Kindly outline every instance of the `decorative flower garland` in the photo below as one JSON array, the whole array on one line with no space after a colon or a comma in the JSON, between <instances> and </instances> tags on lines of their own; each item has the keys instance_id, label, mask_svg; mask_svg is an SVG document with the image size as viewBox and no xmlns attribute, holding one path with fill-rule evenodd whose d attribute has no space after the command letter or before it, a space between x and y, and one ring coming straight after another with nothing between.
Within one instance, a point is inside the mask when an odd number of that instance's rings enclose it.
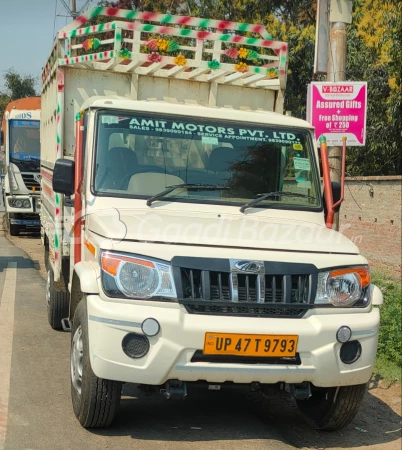
<instances>
[{"instance_id":1,"label":"decorative flower garland","mask_svg":"<svg viewBox=\"0 0 402 450\"><path fill-rule=\"evenodd\" d=\"M243 73L248 71L248 65L245 61L257 59L259 58L259 54L256 51L242 47L240 48L233 47L226 50L224 54L230 58L236 60L240 60L235 65L235 70Z\"/></svg>"},{"instance_id":2,"label":"decorative flower garland","mask_svg":"<svg viewBox=\"0 0 402 450\"><path fill-rule=\"evenodd\" d=\"M171 52L175 51L179 49L179 45L175 42L171 40L169 40L162 38L158 38L160 39L153 39L149 40L146 44L149 50L154 51L160 51Z\"/></svg>"},{"instance_id":3,"label":"decorative flower garland","mask_svg":"<svg viewBox=\"0 0 402 450\"><path fill-rule=\"evenodd\" d=\"M169 53L173 52L178 51L180 47L179 44L172 40L168 40L163 38L149 40L145 45L151 53L148 54L148 60L153 63L161 62L162 56L159 52L164 52ZM181 54L180 54L175 57L174 61L176 65L181 66L185 66L187 62L186 58Z\"/></svg>"},{"instance_id":4,"label":"decorative flower garland","mask_svg":"<svg viewBox=\"0 0 402 450\"><path fill-rule=\"evenodd\" d=\"M93 50L97 50L101 44L101 42L99 39L95 38L88 38L90 39L86 39L82 44L83 49L86 51Z\"/></svg>"},{"instance_id":5,"label":"decorative flower garland","mask_svg":"<svg viewBox=\"0 0 402 450\"><path fill-rule=\"evenodd\" d=\"M151 39L145 44L150 53L148 55L148 60L152 63L157 63L161 61L163 57L160 52L169 53L179 51L180 47L178 43L172 40L161 38L156 39ZM233 47L224 51L224 54L230 58L230 59L237 60L234 67L237 72L244 73L248 71L249 69L247 61L259 59L260 55L256 51L242 47L241 48ZM82 46L85 51L96 50L100 47L101 41L96 38L88 38L82 44ZM187 63L185 56L180 53L174 58L174 63L178 66L184 67ZM213 59L207 63L209 69L213 71L217 70L221 67L221 63L217 59ZM132 58L132 53L126 48L119 51L118 56L123 59L127 60ZM272 79L278 76L277 68L271 67L266 69L268 77Z\"/></svg>"}]
</instances>

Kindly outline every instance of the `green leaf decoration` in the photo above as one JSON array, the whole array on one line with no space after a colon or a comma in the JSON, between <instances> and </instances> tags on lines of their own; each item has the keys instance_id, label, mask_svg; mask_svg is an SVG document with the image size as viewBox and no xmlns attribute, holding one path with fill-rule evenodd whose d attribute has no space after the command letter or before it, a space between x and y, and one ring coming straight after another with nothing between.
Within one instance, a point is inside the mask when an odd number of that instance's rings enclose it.
<instances>
[{"instance_id":1,"label":"green leaf decoration","mask_svg":"<svg viewBox=\"0 0 402 450\"><path fill-rule=\"evenodd\" d=\"M101 41L99 39L95 38L93 39L93 43L92 45L94 50L96 50L100 47L101 43Z\"/></svg>"},{"instance_id":2,"label":"green leaf decoration","mask_svg":"<svg viewBox=\"0 0 402 450\"><path fill-rule=\"evenodd\" d=\"M220 65L220 62L214 59L214 60L208 62L208 68L212 69L210 70L215 70L219 69Z\"/></svg>"},{"instance_id":3,"label":"green leaf decoration","mask_svg":"<svg viewBox=\"0 0 402 450\"><path fill-rule=\"evenodd\" d=\"M257 52L253 50L249 49L247 52L247 60L249 60L258 59L259 57L259 56L258 52Z\"/></svg>"},{"instance_id":4,"label":"green leaf decoration","mask_svg":"<svg viewBox=\"0 0 402 450\"><path fill-rule=\"evenodd\" d=\"M267 73L270 78L276 78L278 74L277 73L277 69L272 67L268 69L267 68Z\"/></svg>"},{"instance_id":5,"label":"green leaf decoration","mask_svg":"<svg viewBox=\"0 0 402 450\"><path fill-rule=\"evenodd\" d=\"M126 48L121 50L120 51L118 55L120 55L118 56L124 59L131 59L131 52Z\"/></svg>"},{"instance_id":6,"label":"green leaf decoration","mask_svg":"<svg viewBox=\"0 0 402 450\"><path fill-rule=\"evenodd\" d=\"M176 42L172 41L168 41L168 46L166 51L168 52L172 52L177 50L179 49L179 45Z\"/></svg>"}]
</instances>

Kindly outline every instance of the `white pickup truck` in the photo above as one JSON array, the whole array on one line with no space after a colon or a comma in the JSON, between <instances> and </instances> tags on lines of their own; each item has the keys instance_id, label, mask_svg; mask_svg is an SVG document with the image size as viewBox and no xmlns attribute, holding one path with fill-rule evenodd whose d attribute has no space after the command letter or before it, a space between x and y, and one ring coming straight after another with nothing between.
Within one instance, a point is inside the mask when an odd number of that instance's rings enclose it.
<instances>
[{"instance_id":1,"label":"white pickup truck","mask_svg":"<svg viewBox=\"0 0 402 450\"><path fill-rule=\"evenodd\" d=\"M74 412L83 427L104 427L111 424L119 406L122 383L134 383L147 392L163 392L167 398L184 398L191 382L216 390L235 385L250 390L264 402L271 386L279 386L290 392L307 421L317 429L337 429L348 424L357 412L373 369L378 339L381 292L371 284L368 262L350 240L330 228L343 188L330 181L325 136L320 145L324 183L320 181L320 161L312 127L307 122L282 114L287 68L287 43L273 41L263 26L98 7L60 30L43 73L41 132L42 234L48 271L46 296L50 326L71 331L71 389Z\"/></svg>"}]
</instances>

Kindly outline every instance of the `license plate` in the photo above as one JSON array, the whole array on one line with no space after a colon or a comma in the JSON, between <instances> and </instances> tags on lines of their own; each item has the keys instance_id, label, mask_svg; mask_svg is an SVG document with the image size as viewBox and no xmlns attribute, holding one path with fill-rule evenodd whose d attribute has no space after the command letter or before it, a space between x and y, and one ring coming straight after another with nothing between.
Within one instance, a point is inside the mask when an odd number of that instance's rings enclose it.
<instances>
[{"instance_id":1,"label":"license plate","mask_svg":"<svg viewBox=\"0 0 402 450\"><path fill-rule=\"evenodd\" d=\"M205 337L203 353L210 355L220 354L241 356L276 357L292 357L296 355L298 340L298 335L273 335L235 334L207 332Z\"/></svg>"}]
</instances>

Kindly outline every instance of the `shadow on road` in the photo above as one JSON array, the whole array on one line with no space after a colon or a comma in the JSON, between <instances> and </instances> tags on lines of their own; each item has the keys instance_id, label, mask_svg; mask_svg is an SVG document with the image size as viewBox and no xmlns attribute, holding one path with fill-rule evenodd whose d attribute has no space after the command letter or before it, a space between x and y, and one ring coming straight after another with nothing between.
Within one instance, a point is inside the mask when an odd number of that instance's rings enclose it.
<instances>
[{"instance_id":1,"label":"shadow on road","mask_svg":"<svg viewBox=\"0 0 402 450\"><path fill-rule=\"evenodd\" d=\"M400 417L386 404L368 392L361 410L351 425L340 431L334 432L318 432L310 428L305 424L294 403L286 394L280 394L273 399L271 404L264 412L263 417L258 417L244 396L232 393L203 391L189 392L189 397L183 401L169 401L157 396L146 397L140 394L135 399L124 395L124 391L131 388L124 387L120 414L111 428L91 432L104 436L130 436L134 439L149 441L175 441L179 442L258 440L270 439L298 448L350 448L385 444L400 439Z\"/></svg>"},{"instance_id":2,"label":"shadow on road","mask_svg":"<svg viewBox=\"0 0 402 450\"><path fill-rule=\"evenodd\" d=\"M6 267L9 262L13 262L17 263L17 267L21 269L34 268L37 270L40 270L40 262L36 259L30 258L26 258L21 256L0 256L0 273ZM26 244L20 245L25 241L31 241L38 242L40 239L40 230L30 229L25 230L21 230L18 237L10 237L6 231L6 237L10 243L20 249L25 253L27 252L27 248ZM0 255L1 255L1 248L0 250Z\"/></svg>"},{"instance_id":3,"label":"shadow on road","mask_svg":"<svg viewBox=\"0 0 402 450\"><path fill-rule=\"evenodd\" d=\"M10 263L17 263L17 268L20 269L24 269L33 268L36 266L37 262L33 261L29 258L25 258L20 256L0 256L0 272L7 268L9 262Z\"/></svg>"}]
</instances>

